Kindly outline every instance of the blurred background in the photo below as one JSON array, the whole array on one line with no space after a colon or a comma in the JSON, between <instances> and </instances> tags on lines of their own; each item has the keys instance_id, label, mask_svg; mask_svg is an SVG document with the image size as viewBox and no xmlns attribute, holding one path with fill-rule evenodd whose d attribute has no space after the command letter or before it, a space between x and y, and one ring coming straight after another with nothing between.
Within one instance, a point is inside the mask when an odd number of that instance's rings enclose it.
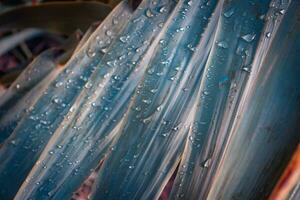
<instances>
[{"instance_id":1,"label":"blurred background","mask_svg":"<svg viewBox=\"0 0 300 200\"><path fill-rule=\"evenodd\" d=\"M0 0L0 91L8 87L16 78L25 67L39 54L43 51L50 48L57 48L63 51L67 49L75 48L77 44L83 35L89 28L92 30L105 18L112 9L121 0L93 0L95 1L81 0L6 0Z\"/></svg>"}]
</instances>

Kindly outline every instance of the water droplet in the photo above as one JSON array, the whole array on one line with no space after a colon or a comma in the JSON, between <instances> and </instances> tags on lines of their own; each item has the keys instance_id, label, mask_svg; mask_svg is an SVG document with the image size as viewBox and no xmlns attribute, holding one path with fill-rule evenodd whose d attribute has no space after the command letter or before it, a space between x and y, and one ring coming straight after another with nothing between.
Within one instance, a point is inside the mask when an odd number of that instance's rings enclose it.
<instances>
[{"instance_id":1,"label":"water droplet","mask_svg":"<svg viewBox=\"0 0 300 200\"><path fill-rule=\"evenodd\" d=\"M14 140L13 139L10 143L14 145L16 145L16 141Z\"/></svg>"},{"instance_id":2,"label":"water droplet","mask_svg":"<svg viewBox=\"0 0 300 200\"><path fill-rule=\"evenodd\" d=\"M278 12L279 14L284 15L285 14L285 10L284 9L280 9Z\"/></svg>"},{"instance_id":3,"label":"water droplet","mask_svg":"<svg viewBox=\"0 0 300 200\"><path fill-rule=\"evenodd\" d=\"M92 83L89 82L85 84L85 88L87 88L88 89L92 87Z\"/></svg>"},{"instance_id":4,"label":"water droplet","mask_svg":"<svg viewBox=\"0 0 300 200\"><path fill-rule=\"evenodd\" d=\"M101 48L100 51L104 54L106 54L108 51L108 47L103 47L105 48Z\"/></svg>"},{"instance_id":5,"label":"water droplet","mask_svg":"<svg viewBox=\"0 0 300 200\"><path fill-rule=\"evenodd\" d=\"M225 48L224 49L228 48L229 45L228 44L226 41L219 41L221 42L217 42L217 46L221 48Z\"/></svg>"},{"instance_id":6,"label":"water droplet","mask_svg":"<svg viewBox=\"0 0 300 200\"><path fill-rule=\"evenodd\" d=\"M179 129L179 127L177 126L175 127L173 127L172 130L174 131L178 131Z\"/></svg>"},{"instance_id":7,"label":"water droplet","mask_svg":"<svg viewBox=\"0 0 300 200\"><path fill-rule=\"evenodd\" d=\"M60 99L56 98L54 98L53 101L54 103L59 104L61 102Z\"/></svg>"},{"instance_id":8,"label":"water droplet","mask_svg":"<svg viewBox=\"0 0 300 200\"><path fill-rule=\"evenodd\" d=\"M141 111L141 107L138 106L134 109L137 111Z\"/></svg>"},{"instance_id":9,"label":"water droplet","mask_svg":"<svg viewBox=\"0 0 300 200\"><path fill-rule=\"evenodd\" d=\"M248 73L252 72L250 71L252 70L248 67L243 67L242 70Z\"/></svg>"},{"instance_id":10,"label":"water droplet","mask_svg":"<svg viewBox=\"0 0 300 200\"><path fill-rule=\"evenodd\" d=\"M228 18L232 16L234 13L234 9L229 9L226 13L225 11L223 15Z\"/></svg>"},{"instance_id":11,"label":"water droplet","mask_svg":"<svg viewBox=\"0 0 300 200\"><path fill-rule=\"evenodd\" d=\"M146 16L149 17L149 18L154 16L154 15L150 9L147 9L146 12Z\"/></svg>"},{"instance_id":12,"label":"water droplet","mask_svg":"<svg viewBox=\"0 0 300 200\"><path fill-rule=\"evenodd\" d=\"M255 38L256 35L254 34L247 34L241 37L241 38L247 42L252 42Z\"/></svg>"},{"instance_id":13,"label":"water droplet","mask_svg":"<svg viewBox=\"0 0 300 200\"><path fill-rule=\"evenodd\" d=\"M120 76L116 75L114 75L113 78L115 80L120 80Z\"/></svg>"},{"instance_id":14,"label":"water droplet","mask_svg":"<svg viewBox=\"0 0 300 200\"><path fill-rule=\"evenodd\" d=\"M205 160L202 164L203 167L206 168L210 167L211 163L211 159L209 158Z\"/></svg>"},{"instance_id":15,"label":"water droplet","mask_svg":"<svg viewBox=\"0 0 300 200\"><path fill-rule=\"evenodd\" d=\"M112 32L109 30L108 30L105 32L107 36L112 36Z\"/></svg>"},{"instance_id":16,"label":"water droplet","mask_svg":"<svg viewBox=\"0 0 300 200\"><path fill-rule=\"evenodd\" d=\"M186 29L182 27L179 28L175 31L177 32L184 31Z\"/></svg>"},{"instance_id":17,"label":"water droplet","mask_svg":"<svg viewBox=\"0 0 300 200\"><path fill-rule=\"evenodd\" d=\"M195 46L194 48L192 44L188 44L188 46L187 46L191 51L195 51Z\"/></svg>"},{"instance_id":18,"label":"water droplet","mask_svg":"<svg viewBox=\"0 0 300 200\"><path fill-rule=\"evenodd\" d=\"M160 44L164 46L165 44L166 46L166 41L163 39L162 38L159 42Z\"/></svg>"},{"instance_id":19,"label":"water droplet","mask_svg":"<svg viewBox=\"0 0 300 200\"><path fill-rule=\"evenodd\" d=\"M145 99L141 101L145 102L143 103L150 104L151 102L151 100L149 99Z\"/></svg>"},{"instance_id":20,"label":"water droplet","mask_svg":"<svg viewBox=\"0 0 300 200\"><path fill-rule=\"evenodd\" d=\"M57 82L55 85L55 87L59 87L63 85L63 83L61 82Z\"/></svg>"},{"instance_id":21,"label":"water droplet","mask_svg":"<svg viewBox=\"0 0 300 200\"><path fill-rule=\"evenodd\" d=\"M162 6L159 10L160 13L163 13L167 11L166 7L164 6Z\"/></svg>"},{"instance_id":22,"label":"water droplet","mask_svg":"<svg viewBox=\"0 0 300 200\"><path fill-rule=\"evenodd\" d=\"M151 93L155 93L159 90L157 89L151 89L150 91Z\"/></svg>"},{"instance_id":23,"label":"water droplet","mask_svg":"<svg viewBox=\"0 0 300 200\"><path fill-rule=\"evenodd\" d=\"M121 36L120 39L120 41L124 43L128 42L128 41L130 38L130 36Z\"/></svg>"},{"instance_id":24,"label":"water droplet","mask_svg":"<svg viewBox=\"0 0 300 200\"><path fill-rule=\"evenodd\" d=\"M164 133L162 135L163 137L167 137L168 134Z\"/></svg>"},{"instance_id":25,"label":"water droplet","mask_svg":"<svg viewBox=\"0 0 300 200\"><path fill-rule=\"evenodd\" d=\"M164 23L162 22L158 24L158 27L162 28L164 25Z\"/></svg>"},{"instance_id":26,"label":"water droplet","mask_svg":"<svg viewBox=\"0 0 300 200\"><path fill-rule=\"evenodd\" d=\"M208 95L210 93L207 91L203 91L204 96L205 95Z\"/></svg>"},{"instance_id":27,"label":"water droplet","mask_svg":"<svg viewBox=\"0 0 300 200\"><path fill-rule=\"evenodd\" d=\"M92 58L96 56L96 52L89 48L87 51L87 56L91 58Z\"/></svg>"}]
</instances>

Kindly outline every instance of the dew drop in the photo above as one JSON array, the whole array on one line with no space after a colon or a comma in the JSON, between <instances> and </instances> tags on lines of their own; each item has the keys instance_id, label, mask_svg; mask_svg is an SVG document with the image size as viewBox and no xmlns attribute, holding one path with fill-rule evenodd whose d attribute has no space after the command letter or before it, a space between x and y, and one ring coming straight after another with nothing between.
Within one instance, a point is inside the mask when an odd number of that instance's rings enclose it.
<instances>
[{"instance_id":1,"label":"dew drop","mask_svg":"<svg viewBox=\"0 0 300 200\"><path fill-rule=\"evenodd\" d=\"M156 109L157 111L161 111L162 107L163 106L158 106Z\"/></svg>"},{"instance_id":2,"label":"dew drop","mask_svg":"<svg viewBox=\"0 0 300 200\"><path fill-rule=\"evenodd\" d=\"M234 13L234 9L229 9L226 13L225 11L223 15L227 18L231 17Z\"/></svg>"},{"instance_id":3,"label":"dew drop","mask_svg":"<svg viewBox=\"0 0 300 200\"><path fill-rule=\"evenodd\" d=\"M89 83L86 83L84 87L88 89L92 87L92 83L88 82Z\"/></svg>"},{"instance_id":4,"label":"dew drop","mask_svg":"<svg viewBox=\"0 0 300 200\"><path fill-rule=\"evenodd\" d=\"M121 42L125 43L129 40L130 36L121 36L120 39Z\"/></svg>"},{"instance_id":5,"label":"dew drop","mask_svg":"<svg viewBox=\"0 0 300 200\"><path fill-rule=\"evenodd\" d=\"M203 167L206 168L210 167L211 163L211 159L209 158L210 159L206 159L202 164Z\"/></svg>"},{"instance_id":6,"label":"dew drop","mask_svg":"<svg viewBox=\"0 0 300 200\"><path fill-rule=\"evenodd\" d=\"M14 140L13 139L10 143L14 145L16 145L16 141Z\"/></svg>"},{"instance_id":7,"label":"dew drop","mask_svg":"<svg viewBox=\"0 0 300 200\"><path fill-rule=\"evenodd\" d=\"M241 37L241 38L247 42L252 42L255 38L256 35L254 34L247 34Z\"/></svg>"},{"instance_id":8,"label":"dew drop","mask_svg":"<svg viewBox=\"0 0 300 200\"><path fill-rule=\"evenodd\" d=\"M154 15L150 9L147 9L146 12L146 16L149 17L149 18L154 16Z\"/></svg>"},{"instance_id":9,"label":"dew drop","mask_svg":"<svg viewBox=\"0 0 300 200\"><path fill-rule=\"evenodd\" d=\"M203 91L204 96L205 95L208 95L210 93L207 91Z\"/></svg>"},{"instance_id":10,"label":"dew drop","mask_svg":"<svg viewBox=\"0 0 300 200\"><path fill-rule=\"evenodd\" d=\"M284 9L280 9L278 12L279 14L284 15L285 14L285 10Z\"/></svg>"},{"instance_id":11,"label":"dew drop","mask_svg":"<svg viewBox=\"0 0 300 200\"><path fill-rule=\"evenodd\" d=\"M55 85L55 87L59 87L63 85L63 83L61 82L57 82Z\"/></svg>"},{"instance_id":12,"label":"dew drop","mask_svg":"<svg viewBox=\"0 0 300 200\"><path fill-rule=\"evenodd\" d=\"M151 102L151 100L147 99L143 99L145 100L141 100L146 104L150 104Z\"/></svg>"},{"instance_id":13,"label":"dew drop","mask_svg":"<svg viewBox=\"0 0 300 200\"><path fill-rule=\"evenodd\" d=\"M191 51L195 51L195 46L194 48L192 44L188 44L188 46L187 46Z\"/></svg>"},{"instance_id":14,"label":"dew drop","mask_svg":"<svg viewBox=\"0 0 300 200\"><path fill-rule=\"evenodd\" d=\"M54 98L53 101L53 102L57 104L61 102L60 101L58 98Z\"/></svg>"},{"instance_id":15,"label":"dew drop","mask_svg":"<svg viewBox=\"0 0 300 200\"><path fill-rule=\"evenodd\" d=\"M160 13L163 13L167 11L166 7L164 6L162 6L159 10Z\"/></svg>"},{"instance_id":16,"label":"dew drop","mask_svg":"<svg viewBox=\"0 0 300 200\"><path fill-rule=\"evenodd\" d=\"M87 56L91 58L95 57L96 56L96 52L95 52L91 49L89 48L87 51Z\"/></svg>"},{"instance_id":17,"label":"dew drop","mask_svg":"<svg viewBox=\"0 0 300 200\"><path fill-rule=\"evenodd\" d=\"M217 42L217 46L224 49L228 48L229 45L228 44L226 41L219 41L221 42Z\"/></svg>"},{"instance_id":18,"label":"dew drop","mask_svg":"<svg viewBox=\"0 0 300 200\"><path fill-rule=\"evenodd\" d=\"M252 72L251 71L249 67L243 67L242 70L248 73Z\"/></svg>"},{"instance_id":19,"label":"dew drop","mask_svg":"<svg viewBox=\"0 0 300 200\"><path fill-rule=\"evenodd\" d=\"M159 42L160 44L164 46L165 44L166 46L166 41L163 39L162 38Z\"/></svg>"},{"instance_id":20,"label":"dew drop","mask_svg":"<svg viewBox=\"0 0 300 200\"><path fill-rule=\"evenodd\" d=\"M151 89L150 91L151 93L155 93L159 90L157 89Z\"/></svg>"},{"instance_id":21,"label":"dew drop","mask_svg":"<svg viewBox=\"0 0 300 200\"><path fill-rule=\"evenodd\" d=\"M107 36L112 36L112 32L109 30L108 30L105 32Z\"/></svg>"},{"instance_id":22,"label":"dew drop","mask_svg":"<svg viewBox=\"0 0 300 200\"><path fill-rule=\"evenodd\" d=\"M162 22L158 24L158 27L162 28L164 25L164 23Z\"/></svg>"}]
</instances>

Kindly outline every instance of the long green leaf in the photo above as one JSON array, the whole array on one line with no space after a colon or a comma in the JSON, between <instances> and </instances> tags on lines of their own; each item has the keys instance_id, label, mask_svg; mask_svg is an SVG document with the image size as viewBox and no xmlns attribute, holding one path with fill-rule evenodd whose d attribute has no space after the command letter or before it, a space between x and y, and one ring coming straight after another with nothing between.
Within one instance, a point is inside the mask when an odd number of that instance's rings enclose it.
<instances>
[{"instance_id":1,"label":"long green leaf","mask_svg":"<svg viewBox=\"0 0 300 200\"><path fill-rule=\"evenodd\" d=\"M94 193L93 199L156 199L159 195L177 165L184 146L190 121L188 116L192 109L199 86L202 70L206 62L213 40L213 34L220 12L216 7L222 5L222 1L212 1L208 4L204 1L196 1L192 2L188 1L180 1L163 34L160 38L160 43L137 90L129 111L116 140L114 149L106 160L98 178L98 186Z\"/></svg>"},{"instance_id":2,"label":"long green leaf","mask_svg":"<svg viewBox=\"0 0 300 200\"><path fill-rule=\"evenodd\" d=\"M299 36L300 32L299 19L300 1L291 1L289 8L283 7L290 3L288 1L281 4L280 2L276 5L277 11L273 16L275 18L284 14L282 21L277 31L273 33L272 43L265 58L257 65L253 65L252 73L238 107L236 117L233 122L232 127L228 130L230 137L226 143L222 158L209 192L209 199L214 199L218 198L225 199L231 198L252 199L264 199L268 196L300 141L300 128L299 124L300 114L299 100L300 96L300 80L298 76L300 72L299 62L300 42ZM276 23L280 22L280 17Z\"/></svg>"},{"instance_id":3,"label":"long green leaf","mask_svg":"<svg viewBox=\"0 0 300 200\"><path fill-rule=\"evenodd\" d=\"M95 71L93 75L75 103L72 110L68 114L66 119L62 122L62 126L55 132L54 136L47 146L28 178L30 182L23 185L16 198L32 197L33 198L41 198L47 195L55 199L65 199L71 197L72 192L74 192L96 166L108 148L111 141L115 134L113 128L119 123L131 97L144 70L147 60L143 57L148 50L152 52L151 46L154 42L157 43L154 39L161 29L163 24L171 13L176 3L173 1L167 0L157 1L155 5L151 1L145 0L134 14L129 23L119 36L115 43L108 50L100 64L101 68ZM61 160L56 154L62 154L66 156L66 159ZM39 182L38 187L31 183ZM42 167L46 165L47 171ZM52 183L47 182L51 179Z\"/></svg>"}]
</instances>

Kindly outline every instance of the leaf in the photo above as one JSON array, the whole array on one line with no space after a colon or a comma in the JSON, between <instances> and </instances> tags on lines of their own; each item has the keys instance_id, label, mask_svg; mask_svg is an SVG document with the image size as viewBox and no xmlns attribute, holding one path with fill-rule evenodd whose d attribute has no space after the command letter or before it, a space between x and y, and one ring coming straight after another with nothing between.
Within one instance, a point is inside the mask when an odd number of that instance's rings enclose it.
<instances>
[{"instance_id":1,"label":"leaf","mask_svg":"<svg viewBox=\"0 0 300 200\"><path fill-rule=\"evenodd\" d=\"M300 73L299 62L300 41L299 36L300 32L299 19L300 1L293 1L275 4L274 11L271 16L275 16L275 25L280 21L280 26L272 32L272 39L263 35L262 40L271 40L271 45L266 49L260 49L267 52L264 58L260 58L253 64L252 73L239 103L236 116L241 116L234 119L232 126L228 131L230 138L224 145L225 150L222 155L222 161L218 167L215 177L212 183L208 198L214 199L217 196L224 199L231 198L238 196L243 199L263 199L268 197L300 141L299 133L300 129L299 123L300 115L299 99L300 95L300 80L297 75ZM286 14L278 14L278 11Z\"/></svg>"},{"instance_id":2,"label":"leaf","mask_svg":"<svg viewBox=\"0 0 300 200\"><path fill-rule=\"evenodd\" d=\"M214 180L218 178L219 173L222 173L224 169L220 166L224 162L222 159L223 151L226 150L226 141L234 137L229 132L232 127L233 120L241 116L247 116L247 112L237 114L237 109L249 78L252 74L252 63L259 62L265 55L270 44L270 40L266 37L267 31L263 31L265 28L269 31L279 26L272 17L265 17L270 21L264 22L261 17L257 17L265 14L269 8L269 1L259 1L253 2L249 5L243 1L232 1L224 5L223 11L215 41L216 44L212 51L204 73L204 77L201 83L201 91L206 98L199 99L197 112L195 119L193 130L189 133L190 137L197 139L198 143L188 143L185 150L183 159L175 181L171 197L179 199L186 196L195 199L219 199L217 198L226 199L236 198L249 199L246 192L250 191L251 184L241 184L249 178L244 177L240 182L224 179L223 185L218 185L220 191L224 196L218 196L218 193L213 193L214 189L211 185ZM223 190L225 185L229 187L235 184L243 185L245 190L242 192L230 193L229 190ZM236 167L241 160L237 159L231 167L229 172L238 174ZM267 15L274 14L274 11L278 12L278 8L272 8ZM252 195L257 195L257 192L252 191ZM245 144L239 148L247 148ZM237 153L243 151L236 148ZM243 156L244 160L248 159L248 156ZM263 38L259 46L260 38ZM261 9L252 9L252 6L256 8ZM249 131L254 130L249 127ZM254 118L258 118L257 114Z\"/></svg>"},{"instance_id":3,"label":"leaf","mask_svg":"<svg viewBox=\"0 0 300 200\"><path fill-rule=\"evenodd\" d=\"M49 142L46 148L37 162L45 163L48 169L52 169L47 171L40 166L36 166L28 177L35 177L30 180L34 183L37 182L45 189L41 190L33 184L29 183L22 187L17 196L19 198L38 198L50 193L50 197L56 199L67 199L80 185L90 173L90 170L95 168L108 149L124 113L127 109L131 97L140 79L141 79L149 58L144 58L145 54L153 51L152 43L159 43L155 38L162 28L160 24L165 22L168 18L176 3L172 1L163 0L153 4L151 0L146 0L140 8L136 10L128 24L117 36L113 44L108 48L106 53L88 82L85 89L81 93L79 97L74 103L72 108L54 134L53 138ZM57 153L67 155L68 159L62 160L55 156ZM150 17L146 15L146 11L153 8L153 16ZM158 8L165 6L165 10L161 13ZM120 19L112 21L121 25ZM53 184L47 183L49 178L52 180ZM119 18L124 19L123 13ZM64 123L69 125L63 128ZM59 166L63 166L62 170ZM35 176L39 174L42 176ZM165 5L166 2L170 3Z\"/></svg>"},{"instance_id":4,"label":"leaf","mask_svg":"<svg viewBox=\"0 0 300 200\"><path fill-rule=\"evenodd\" d=\"M0 102L0 125L1 129L0 142L1 144L9 135L5 134L10 132L9 130L10 124L14 124L14 121L17 120L19 112L17 111L12 112L14 108L18 103L35 85L43 80L56 66L55 59L55 55L59 52L56 50L48 50L40 55L35 59L33 61L18 77L14 82L7 90L5 94L1 97ZM8 116L14 113L14 117L11 118ZM25 102L22 103L25 104Z\"/></svg>"},{"instance_id":5,"label":"leaf","mask_svg":"<svg viewBox=\"0 0 300 200\"><path fill-rule=\"evenodd\" d=\"M166 24L163 33L158 36L160 42L153 55L142 80L133 99L126 117L118 134L114 146L114 150L108 156L100 170L100 175L96 181L98 185L94 192L93 199L157 199L178 164L187 138L187 134L195 106L194 102L198 92L202 72L213 42L213 37L222 4L211 0L209 5L203 8L203 1L194 1L191 6L189 1L180 1Z\"/></svg>"},{"instance_id":6,"label":"leaf","mask_svg":"<svg viewBox=\"0 0 300 200\"><path fill-rule=\"evenodd\" d=\"M8 137L15 127L17 123L22 117L27 109L34 103L37 98L41 96L42 92L43 92L41 88L45 88L50 82L50 80L53 80L62 69L61 65L64 61L69 59L70 56L76 47L79 39L76 31L75 34L71 35L64 43L60 48L49 49L42 53L31 62L29 66L25 68L15 81L10 86L0 100L0 128L1 132L0 139L0 144Z\"/></svg>"}]
</instances>

